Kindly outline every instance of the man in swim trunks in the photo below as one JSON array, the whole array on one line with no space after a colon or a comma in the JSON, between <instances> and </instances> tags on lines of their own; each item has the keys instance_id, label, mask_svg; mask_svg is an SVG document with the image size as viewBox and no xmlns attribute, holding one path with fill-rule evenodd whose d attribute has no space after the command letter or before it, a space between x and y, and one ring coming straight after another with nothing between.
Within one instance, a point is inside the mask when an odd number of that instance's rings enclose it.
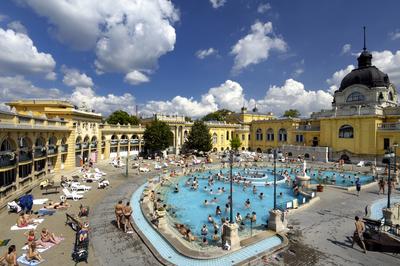
<instances>
[{"instance_id":1,"label":"man in swim trunks","mask_svg":"<svg viewBox=\"0 0 400 266\"><path fill-rule=\"evenodd\" d=\"M362 247L363 247L364 253L366 253L366 249L364 241L363 233L365 230L365 226L363 221L358 218L360 217L356 216L355 217L355 225L356 229L354 233L353 238L352 247L353 247L357 237L361 243Z\"/></svg>"},{"instance_id":2,"label":"man in swim trunks","mask_svg":"<svg viewBox=\"0 0 400 266\"><path fill-rule=\"evenodd\" d=\"M115 212L117 224L118 228L121 229L121 226L120 225L122 221L123 215L123 211L124 207L122 203L122 201L121 199L115 207Z\"/></svg>"}]
</instances>

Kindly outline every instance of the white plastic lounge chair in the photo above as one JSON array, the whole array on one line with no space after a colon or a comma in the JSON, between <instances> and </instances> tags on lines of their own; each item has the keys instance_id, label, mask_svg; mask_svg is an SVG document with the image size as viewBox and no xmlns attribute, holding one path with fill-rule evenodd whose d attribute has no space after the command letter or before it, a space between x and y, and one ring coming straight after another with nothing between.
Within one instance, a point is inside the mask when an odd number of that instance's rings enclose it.
<instances>
[{"instance_id":1,"label":"white plastic lounge chair","mask_svg":"<svg viewBox=\"0 0 400 266\"><path fill-rule=\"evenodd\" d=\"M67 199L74 199L72 200L76 201L83 198L83 195L80 194L75 191L71 192L66 188L65 188L62 190L64 194Z\"/></svg>"},{"instance_id":2,"label":"white plastic lounge chair","mask_svg":"<svg viewBox=\"0 0 400 266\"><path fill-rule=\"evenodd\" d=\"M101 169L98 168L93 169L95 170L95 173L103 175L107 175L108 174L99 170Z\"/></svg>"},{"instance_id":3,"label":"white plastic lounge chair","mask_svg":"<svg viewBox=\"0 0 400 266\"><path fill-rule=\"evenodd\" d=\"M92 188L89 186L83 185L78 182L72 182L70 186L72 191L88 191Z\"/></svg>"},{"instance_id":4,"label":"white plastic lounge chair","mask_svg":"<svg viewBox=\"0 0 400 266\"><path fill-rule=\"evenodd\" d=\"M150 170L148 168L144 167L140 167L139 170L141 172L149 172Z\"/></svg>"},{"instance_id":5,"label":"white plastic lounge chair","mask_svg":"<svg viewBox=\"0 0 400 266\"><path fill-rule=\"evenodd\" d=\"M362 167L366 164L365 163L364 161L360 161L357 165L358 167Z\"/></svg>"}]
</instances>

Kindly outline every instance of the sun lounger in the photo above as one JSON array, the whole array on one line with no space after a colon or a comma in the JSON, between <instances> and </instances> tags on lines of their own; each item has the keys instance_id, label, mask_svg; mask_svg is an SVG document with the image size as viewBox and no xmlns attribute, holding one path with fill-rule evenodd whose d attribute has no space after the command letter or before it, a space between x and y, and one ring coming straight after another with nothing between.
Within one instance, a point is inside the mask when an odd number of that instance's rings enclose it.
<instances>
[{"instance_id":1,"label":"sun lounger","mask_svg":"<svg viewBox=\"0 0 400 266\"><path fill-rule=\"evenodd\" d=\"M87 191L91 190L91 187L89 186L83 185L78 182L72 182L70 186L72 191Z\"/></svg>"},{"instance_id":2,"label":"sun lounger","mask_svg":"<svg viewBox=\"0 0 400 266\"><path fill-rule=\"evenodd\" d=\"M366 164L365 163L364 161L360 161L357 165L358 167L362 167Z\"/></svg>"},{"instance_id":3,"label":"sun lounger","mask_svg":"<svg viewBox=\"0 0 400 266\"><path fill-rule=\"evenodd\" d=\"M101 169L98 168L96 168L94 169L96 173L103 175L107 175L108 174L99 170Z\"/></svg>"},{"instance_id":4,"label":"sun lounger","mask_svg":"<svg viewBox=\"0 0 400 266\"><path fill-rule=\"evenodd\" d=\"M148 168L144 167L140 167L139 170L139 172L149 172L150 170Z\"/></svg>"},{"instance_id":5,"label":"sun lounger","mask_svg":"<svg viewBox=\"0 0 400 266\"><path fill-rule=\"evenodd\" d=\"M64 188L63 191L64 194L67 199L74 199L72 200L76 201L83 198L83 195L80 194L75 191L71 192L66 188Z\"/></svg>"},{"instance_id":6,"label":"sun lounger","mask_svg":"<svg viewBox=\"0 0 400 266\"><path fill-rule=\"evenodd\" d=\"M65 224L71 226L71 228L75 231L79 231L81 229L83 222L78 216L67 213L66 214L66 220Z\"/></svg>"},{"instance_id":7,"label":"sun lounger","mask_svg":"<svg viewBox=\"0 0 400 266\"><path fill-rule=\"evenodd\" d=\"M20 206L14 201L7 203L7 208L9 212L14 212L18 213L22 210L21 206Z\"/></svg>"}]
</instances>

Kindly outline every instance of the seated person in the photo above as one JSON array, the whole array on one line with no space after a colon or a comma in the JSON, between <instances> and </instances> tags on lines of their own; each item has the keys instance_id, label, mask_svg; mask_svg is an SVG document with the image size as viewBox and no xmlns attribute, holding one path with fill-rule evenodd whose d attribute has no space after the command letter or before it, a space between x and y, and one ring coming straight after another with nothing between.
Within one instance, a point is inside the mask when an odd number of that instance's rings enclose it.
<instances>
[{"instance_id":1,"label":"seated person","mask_svg":"<svg viewBox=\"0 0 400 266\"><path fill-rule=\"evenodd\" d=\"M32 242L31 246L30 244L29 246L28 253L26 254L26 258L29 262L30 261L36 260L40 262L43 260L40 254L39 253L36 249L37 246L35 242Z\"/></svg>"},{"instance_id":2,"label":"seated person","mask_svg":"<svg viewBox=\"0 0 400 266\"><path fill-rule=\"evenodd\" d=\"M190 242L195 240L196 238L197 237L193 236L190 229L188 229L185 236L188 241Z\"/></svg>"},{"instance_id":3,"label":"seated person","mask_svg":"<svg viewBox=\"0 0 400 266\"><path fill-rule=\"evenodd\" d=\"M31 215L27 214L21 213L17 220L17 226L20 227L26 227L32 224L38 224L34 222L33 216L32 218Z\"/></svg>"},{"instance_id":4,"label":"seated person","mask_svg":"<svg viewBox=\"0 0 400 266\"><path fill-rule=\"evenodd\" d=\"M44 243L49 242L55 244L59 244L60 242L59 238L55 236L55 234L48 231L48 229L44 228L43 228L41 232L41 241Z\"/></svg>"},{"instance_id":5,"label":"seated person","mask_svg":"<svg viewBox=\"0 0 400 266\"><path fill-rule=\"evenodd\" d=\"M175 225L178 230L182 235L186 235L188 230L185 225L181 224L175 224Z\"/></svg>"},{"instance_id":6,"label":"seated person","mask_svg":"<svg viewBox=\"0 0 400 266\"><path fill-rule=\"evenodd\" d=\"M215 229L214 234L212 237L213 241L217 242L218 240L219 242L220 237L218 233L218 230L216 230Z\"/></svg>"},{"instance_id":7,"label":"seated person","mask_svg":"<svg viewBox=\"0 0 400 266\"><path fill-rule=\"evenodd\" d=\"M208 241L206 237L203 237L202 241L202 245L205 246L209 245L208 244Z\"/></svg>"},{"instance_id":8,"label":"seated person","mask_svg":"<svg viewBox=\"0 0 400 266\"><path fill-rule=\"evenodd\" d=\"M89 227L89 223L87 222L85 222L82 226L82 227L79 231L78 233L79 237L79 242L83 242L88 240Z\"/></svg>"},{"instance_id":9,"label":"seated person","mask_svg":"<svg viewBox=\"0 0 400 266\"><path fill-rule=\"evenodd\" d=\"M17 262L16 246L15 245L11 245L10 247L9 245L8 251L6 254L1 257L0 258L0 265L14 266L18 266L19 265Z\"/></svg>"}]
</instances>

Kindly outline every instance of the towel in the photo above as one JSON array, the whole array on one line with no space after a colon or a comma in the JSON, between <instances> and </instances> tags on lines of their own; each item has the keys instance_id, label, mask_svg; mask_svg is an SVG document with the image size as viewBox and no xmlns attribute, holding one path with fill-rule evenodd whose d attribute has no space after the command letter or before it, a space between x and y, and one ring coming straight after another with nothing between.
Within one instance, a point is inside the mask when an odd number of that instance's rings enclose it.
<instances>
[{"instance_id":1,"label":"towel","mask_svg":"<svg viewBox=\"0 0 400 266\"><path fill-rule=\"evenodd\" d=\"M35 260L29 261L27 260L26 255L26 254L22 255L16 260L21 264L26 265L33 266L37 265L44 261L45 260L39 261Z\"/></svg>"},{"instance_id":2,"label":"towel","mask_svg":"<svg viewBox=\"0 0 400 266\"><path fill-rule=\"evenodd\" d=\"M48 199L46 198L42 198L44 199L34 199L33 202L34 205L41 205L48 201Z\"/></svg>"},{"instance_id":3,"label":"towel","mask_svg":"<svg viewBox=\"0 0 400 266\"><path fill-rule=\"evenodd\" d=\"M25 227L18 227L16 223L15 225L12 226L10 230L12 231L19 230L31 230L31 229L35 230L37 228L37 224L36 225L34 224L29 225ZM45 220L43 219L36 219L33 221L37 223L39 224L43 222Z\"/></svg>"},{"instance_id":4,"label":"towel","mask_svg":"<svg viewBox=\"0 0 400 266\"><path fill-rule=\"evenodd\" d=\"M7 239L3 240L0 240L0 247L5 246L7 246L11 239Z\"/></svg>"},{"instance_id":5,"label":"towel","mask_svg":"<svg viewBox=\"0 0 400 266\"><path fill-rule=\"evenodd\" d=\"M41 253L42 253L46 251L56 245L56 244L50 242L41 243L45 246L39 246L37 249L38 252ZM56 237L56 241L58 241L58 243L59 243L65 239L62 237ZM21 249L24 250L28 250L28 245L26 245Z\"/></svg>"}]
</instances>

